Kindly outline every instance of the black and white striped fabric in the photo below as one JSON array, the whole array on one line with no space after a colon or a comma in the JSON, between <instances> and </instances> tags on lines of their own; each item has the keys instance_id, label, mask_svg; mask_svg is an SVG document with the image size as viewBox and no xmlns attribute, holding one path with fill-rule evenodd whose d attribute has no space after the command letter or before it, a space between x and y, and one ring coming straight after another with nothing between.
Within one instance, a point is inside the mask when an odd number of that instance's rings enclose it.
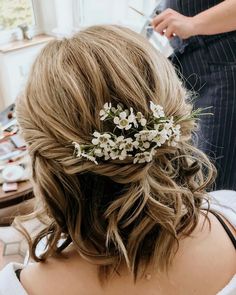
<instances>
[{"instance_id":1,"label":"black and white striped fabric","mask_svg":"<svg viewBox=\"0 0 236 295\"><path fill-rule=\"evenodd\" d=\"M170 58L183 76L186 83L187 88L197 92L198 96L195 101L195 107L206 107L213 106L210 111L215 115L203 117L201 121L199 135L198 146L213 159L218 170L218 175L215 189L231 189L236 190L236 31L210 36L198 36L183 40L176 38L171 42L174 49L174 53ZM218 0L166 0L166 6L174 9L187 16L193 16L198 13L222 2Z\"/></svg>"},{"instance_id":2,"label":"black and white striped fabric","mask_svg":"<svg viewBox=\"0 0 236 295\"><path fill-rule=\"evenodd\" d=\"M171 8L187 16L193 16L205 10L222 2L224 1L222 0L166 0L165 3L164 7L167 8Z\"/></svg>"}]
</instances>

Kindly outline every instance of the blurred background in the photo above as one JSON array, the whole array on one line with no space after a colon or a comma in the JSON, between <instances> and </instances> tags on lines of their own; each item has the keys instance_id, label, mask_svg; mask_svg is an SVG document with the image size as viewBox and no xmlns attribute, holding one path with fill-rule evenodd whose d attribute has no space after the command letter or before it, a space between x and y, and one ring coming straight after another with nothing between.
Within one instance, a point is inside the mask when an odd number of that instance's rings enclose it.
<instances>
[{"instance_id":1,"label":"blurred background","mask_svg":"<svg viewBox=\"0 0 236 295\"><path fill-rule=\"evenodd\" d=\"M149 16L157 6L162 4L160 0L56 0L0 0L0 110L2 110L14 102L18 94L22 90L31 65L35 57L44 45L54 37L59 37L68 36L81 29L87 26L104 23L114 23L127 26L138 32L145 30L146 19L130 8L131 6ZM164 38L160 37L161 41L165 47L167 42ZM157 45L161 48L162 43Z\"/></svg>"}]
</instances>

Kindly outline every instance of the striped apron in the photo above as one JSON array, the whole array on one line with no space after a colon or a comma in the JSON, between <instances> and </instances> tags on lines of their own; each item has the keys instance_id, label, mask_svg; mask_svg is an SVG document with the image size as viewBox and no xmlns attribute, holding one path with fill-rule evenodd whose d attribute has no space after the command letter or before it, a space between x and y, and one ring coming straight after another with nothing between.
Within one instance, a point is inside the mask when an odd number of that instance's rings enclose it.
<instances>
[{"instance_id":1,"label":"striped apron","mask_svg":"<svg viewBox=\"0 0 236 295\"><path fill-rule=\"evenodd\" d=\"M183 76L186 87L190 90L197 92L197 96L194 102L196 108L213 107L209 110L215 115L202 117L198 134L197 145L202 150L212 159L218 170L218 174L215 185L215 189L232 189L236 190L236 31L231 32L209 36L195 36L185 40L182 40L176 37L172 39L171 43L174 50L171 60ZM165 8L171 8L186 16L193 16L223 1L216 0L167 0L165 3Z\"/></svg>"}]
</instances>

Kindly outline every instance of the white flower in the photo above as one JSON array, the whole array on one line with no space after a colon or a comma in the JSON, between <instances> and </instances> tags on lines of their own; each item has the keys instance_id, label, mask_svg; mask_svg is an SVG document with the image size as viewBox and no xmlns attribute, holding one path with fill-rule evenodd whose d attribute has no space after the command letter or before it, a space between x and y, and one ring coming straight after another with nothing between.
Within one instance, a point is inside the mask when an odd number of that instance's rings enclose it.
<instances>
[{"instance_id":1,"label":"white flower","mask_svg":"<svg viewBox=\"0 0 236 295\"><path fill-rule=\"evenodd\" d=\"M161 130L163 131L158 132L158 133L154 139L153 138L153 142L157 143L156 144L156 146L160 147L161 146L169 139L168 132L166 129Z\"/></svg>"},{"instance_id":2,"label":"white flower","mask_svg":"<svg viewBox=\"0 0 236 295\"><path fill-rule=\"evenodd\" d=\"M148 141L144 142L140 142L139 144L139 148L141 151L145 151L149 149L151 145Z\"/></svg>"},{"instance_id":3,"label":"white flower","mask_svg":"<svg viewBox=\"0 0 236 295\"><path fill-rule=\"evenodd\" d=\"M125 150L119 151L121 150L112 150L110 153L110 158L113 160L117 159L121 160L125 160L127 156L127 152Z\"/></svg>"},{"instance_id":4,"label":"white flower","mask_svg":"<svg viewBox=\"0 0 236 295\"><path fill-rule=\"evenodd\" d=\"M113 147L115 144L113 140L111 140L111 135L107 133L102 134L98 132L94 132L93 135L95 138L92 139L92 144L94 145L98 145L102 148L106 149L110 147Z\"/></svg>"},{"instance_id":5,"label":"white flower","mask_svg":"<svg viewBox=\"0 0 236 295\"><path fill-rule=\"evenodd\" d=\"M138 153L136 154L134 159L133 161L134 165L136 163L142 163L149 162L151 161L153 156L152 157L152 153L148 152L144 152L142 153Z\"/></svg>"},{"instance_id":6,"label":"white flower","mask_svg":"<svg viewBox=\"0 0 236 295\"><path fill-rule=\"evenodd\" d=\"M142 126L144 127L145 125L146 127L147 121L141 112L138 112L136 115L136 117L138 121L141 125Z\"/></svg>"},{"instance_id":7,"label":"white flower","mask_svg":"<svg viewBox=\"0 0 236 295\"><path fill-rule=\"evenodd\" d=\"M164 128L165 128L165 124L161 123L162 124L154 124L154 129L159 132L160 131Z\"/></svg>"},{"instance_id":8,"label":"white flower","mask_svg":"<svg viewBox=\"0 0 236 295\"><path fill-rule=\"evenodd\" d=\"M117 159L119 156L119 150L112 150L109 155L109 157L113 160Z\"/></svg>"},{"instance_id":9,"label":"white flower","mask_svg":"<svg viewBox=\"0 0 236 295\"><path fill-rule=\"evenodd\" d=\"M144 141L143 146L145 149L149 149L150 145L150 143L149 142L145 142Z\"/></svg>"},{"instance_id":10,"label":"white flower","mask_svg":"<svg viewBox=\"0 0 236 295\"><path fill-rule=\"evenodd\" d=\"M93 162L97 165L98 165L98 162L97 162L95 157L85 153L82 153L81 156Z\"/></svg>"},{"instance_id":11,"label":"white flower","mask_svg":"<svg viewBox=\"0 0 236 295\"><path fill-rule=\"evenodd\" d=\"M104 154L101 148L98 148L94 150L94 154L98 157L100 157L104 156Z\"/></svg>"},{"instance_id":12,"label":"white flower","mask_svg":"<svg viewBox=\"0 0 236 295\"><path fill-rule=\"evenodd\" d=\"M75 142L73 142L74 148L75 146L76 157L80 158L82 153L81 147L79 143Z\"/></svg>"},{"instance_id":13,"label":"white flower","mask_svg":"<svg viewBox=\"0 0 236 295\"><path fill-rule=\"evenodd\" d=\"M172 128L173 133L175 137L175 140L179 141L180 139L181 131L180 130L181 126L178 124Z\"/></svg>"},{"instance_id":14,"label":"white flower","mask_svg":"<svg viewBox=\"0 0 236 295\"><path fill-rule=\"evenodd\" d=\"M121 139L118 141L118 145L119 149L129 151L133 151L134 146L133 145L133 139L131 138L125 138L122 136L120 136L120 138L123 137L123 139Z\"/></svg>"},{"instance_id":15,"label":"white flower","mask_svg":"<svg viewBox=\"0 0 236 295\"><path fill-rule=\"evenodd\" d=\"M156 136L158 132L155 130L141 130L140 132L134 135L136 138L136 140L141 141L152 141L155 136Z\"/></svg>"},{"instance_id":16,"label":"white flower","mask_svg":"<svg viewBox=\"0 0 236 295\"><path fill-rule=\"evenodd\" d=\"M99 119L103 121L104 120L107 118L112 107L111 103L105 103L103 107L104 108L100 110L99 114L101 118Z\"/></svg>"},{"instance_id":17,"label":"white flower","mask_svg":"<svg viewBox=\"0 0 236 295\"><path fill-rule=\"evenodd\" d=\"M167 120L166 120L165 124L165 128L168 129L175 127L174 126L174 119L172 115L171 118Z\"/></svg>"},{"instance_id":18,"label":"white flower","mask_svg":"<svg viewBox=\"0 0 236 295\"><path fill-rule=\"evenodd\" d=\"M117 110L122 111L123 109L123 105L121 104L117 104Z\"/></svg>"},{"instance_id":19,"label":"white flower","mask_svg":"<svg viewBox=\"0 0 236 295\"><path fill-rule=\"evenodd\" d=\"M157 118L161 118L165 117L165 114L162 106L154 104L151 100L150 103L150 108L152 112L154 117Z\"/></svg>"},{"instance_id":20,"label":"white flower","mask_svg":"<svg viewBox=\"0 0 236 295\"><path fill-rule=\"evenodd\" d=\"M172 131L172 135L170 140L168 144L171 146L175 147L180 140L181 133L180 129L181 127L178 123L177 125L171 128L170 130Z\"/></svg>"},{"instance_id":21,"label":"white flower","mask_svg":"<svg viewBox=\"0 0 236 295\"><path fill-rule=\"evenodd\" d=\"M130 114L128 118L129 121L132 122L135 128L138 128L138 124L136 118L135 114L134 116L133 108L130 108Z\"/></svg>"},{"instance_id":22,"label":"white flower","mask_svg":"<svg viewBox=\"0 0 236 295\"><path fill-rule=\"evenodd\" d=\"M137 141L133 141L133 147L137 149L139 148L139 142Z\"/></svg>"},{"instance_id":23,"label":"white flower","mask_svg":"<svg viewBox=\"0 0 236 295\"><path fill-rule=\"evenodd\" d=\"M114 121L114 122L117 126L119 129L123 129L128 130L132 127L131 123L133 123L132 116L127 117L127 113L126 111L122 111L119 115L119 117L115 117L113 121Z\"/></svg>"},{"instance_id":24,"label":"white flower","mask_svg":"<svg viewBox=\"0 0 236 295\"><path fill-rule=\"evenodd\" d=\"M115 113L117 112L117 109L114 107L112 107L111 110L114 114Z\"/></svg>"},{"instance_id":25,"label":"white flower","mask_svg":"<svg viewBox=\"0 0 236 295\"><path fill-rule=\"evenodd\" d=\"M125 150L121 150L123 151L119 154L119 160L125 160L127 156L127 152Z\"/></svg>"},{"instance_id":26,"label":"white flower","mask_svg":"<svg viewBox=\"0 0 236 295\"><path fill-rule=\"evenodd\" d=\"M124 138L125 139L123 135L118 137L117 137L115 141L116 145L119 145L124 142Z\"/></svg>"},{"instance_id":27,"label":"white flower","mask_svg":"<svg viewBox=\"0 0 236 295\"><path fill-rule=\"evenodd\" d=\"M144 118L143 117L140 121L141 126L146 126L147 120Z\"/></svg>"},{"instance_id":28,"label":"white flower","mask_svg":"<svg viewBox=\"0 0 236 295\"><path fill-rule=\"evenodd\" d=\"M103 153L104 151L104 160L106 161L110 159L111 157L110 158L110 153L104 150Z\"/></svg>"}]
</instances>

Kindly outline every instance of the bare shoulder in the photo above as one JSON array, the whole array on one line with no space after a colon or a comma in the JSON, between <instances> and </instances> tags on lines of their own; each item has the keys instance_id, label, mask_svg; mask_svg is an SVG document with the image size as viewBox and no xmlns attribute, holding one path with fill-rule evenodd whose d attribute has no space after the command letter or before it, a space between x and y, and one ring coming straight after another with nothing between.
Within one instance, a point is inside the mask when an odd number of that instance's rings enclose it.
<instances>
[{"instance_id":1,"label":"bare shoulder","mask_svg":"<svg viewBox=\"0 0 236 295\"><path fill-rule=\"evenodd\" d=\"M54 276L52 271L50 271L51 265L48 261L44 263L33 263L24 268L21 272L20 277L21 283L28 294L32 295L41 293L50 294L50 286L47 284L51 285L53 282L53 278L50 276Z\"/></svg>"},{"instance_id":2,"label":"bare shoulder","mask_svg":"<svg viewBox=\"0 0 236 295\"><path fill-rule=\"evenodd\" d=\"M69 273L71 272L67 272L67 262L64 258L62 259L49 259L45 262L36 263L32 263L22 270L20 277L21 283L29 295L36 295L41 294L54 295L56 290L60 290L55 294L67 294L68 290L64 290L64 284L59 282L67 281L69 283L70 278Z\"/></svg>"},{"instance_id":3,"label":"bare shoulder","mask_svg":"<svg viewBox=\"0 0 236 295\"><path fill-rule=\"evenodd\" d=\"M207 294L203 292L208 292L208 294L215 294L226 286L230 280L236 273L236 252L233 244L226 232L218 220L212 213L208 214L209 222L201 215L198 225L192 235L192 236L180 241L180 247L173 265L172 273L175 282L181 282L180 285L184 287L185 290L193 290L194 286L197 291L198 288L199 292L195 294ZM226 223L231 230L232 234L236 236L236 230L225 220ZM190 291L188 294L192 294Z\"/></svg>"},{"instance_id":4,"label":"bare shoulder","mask_svg":"<svg viewBox=\"0 0 236 295\"><path fill-rule=\"evenodd\" d=\"M68 251L61 257L53 258L49 258L46 262L40 263L35 263L28 266L22 271L20 276L21 282L23 286L29 295L56 295L66 295L64 294L73 295L77 295L79 289L81 294L88 294L87 286L91 285L91 281L94 284L98 284L97 275L97 267L92 266L81 258L76 251Z\"/></svg>"}]
</instances>

